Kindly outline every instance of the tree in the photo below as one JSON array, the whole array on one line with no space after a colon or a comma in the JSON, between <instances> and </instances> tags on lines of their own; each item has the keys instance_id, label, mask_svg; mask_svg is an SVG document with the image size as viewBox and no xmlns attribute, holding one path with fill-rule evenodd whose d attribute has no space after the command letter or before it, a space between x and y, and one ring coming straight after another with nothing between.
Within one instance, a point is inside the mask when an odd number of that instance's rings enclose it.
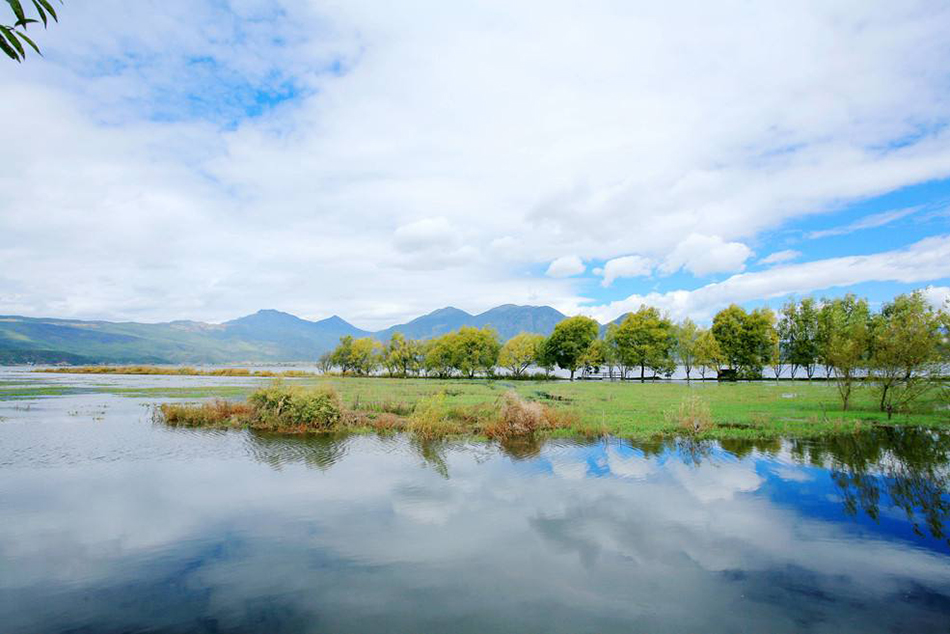
<instances>
[{"instance_id":1,"label":"tree","mask_svg":"<svg viewBox=\"0 0 950 634\"><path fill-rule=\"evenodd\" d=\"M607 327L604 338L605 350L605 358L610 368L612 378L612 369L615 364L618 369L621 381L626 380L629 369L621 352L620 347L620 342L617 337L619 329L619 324L615 323L611 323Z\"/></svg>"},{"instance_id":2,"label":"tree","mask_svg":"<svg viewBox=\"0 0 950 634\"><path fill-rule=\"evenodd\" d=\"M822 309L826 321L827 341L824 357L832 369L844 410L848 410L853 388L860 372L865 366L868 360L870 327L869 329L870 314L866 300L860 300L848 293L844 298L824 302Z\"/></svg>"},{"instance_id":3,"label":"tree","mask_svg":"<svg viewBox=\"0 0 950 634\"><path fill-rule=\"evenodd\" d=\"M778 330L782 355L790 368L790 375L794 379L798 369L804 369L809 380L812 378L819 355L818 336L818 310L812 298L803 298L800 302L790 301L783 307L778 325Z\"/></svg>"},{"instance_id":4,"label":"tree","mask_svg":"<svg viewBox=\"0 0 950 634\"><path fill-rule=\"evenodd\" d=\"M446 378L451 376L454 366L454 333L448 333L428 341L425 347L424 360L424 365L427 375L434 374L440 378Z\"/></svg>"},{"instance_id":5,"label":"tree","mask_svg":"<svg viewBox=\"0 0 950 634\"><path fill-rule=\"evenodd\" d=\"M418 341L407 339L401 332L397 332L392 335L383 352L383 362L391 376L397 375L404 377L408 376L410 372L416 372L420 365L421 347Z\"/></svg>"},{"instance_id":6,"label":"tree","mask_svg":"<svg viewBox=\"0 0 950 634\"><path fill-rule=\"evenodd\" d=\"M940 374L941 314L930 306L923 294L918 291L908 295L901 295L883 306L881 312L871 320L871 338L870 375L879 394L880 409L889 413L906 408L912 401L931 388Z\"/></svg>"},{"instance_id":7,"label":"tree","mask_svg":"<svg viewBox=\"0 0 950 634\"><path fill-rule=\"evenodd\" d=\"M714 371L718 373L722 363L722 353L718 342L709 329L701 329L698 334L696 348L696 364L699 368L702 379L705 379L706 371Z\"/></svg>"},{"instance_id":8,"label":"tree","mask_svg":"<svg viewBox=\"0 0 950 634\"><path fill-rule=\"evenodd\" d=\"M614 334L617 349L623 364L627 366L639 366L641 383L645 378L645 369L650 368L655 374L662 373L671 374L674 369L673 350L675 342L674 325L655 308L642 305L639 310L628 315L619 326Z\"/></svg>"},{"instance_id":9,"label":"tree","mask_svg":"<svg viewBox=\"0 0 950 634\"><path fill-rule=\"evenodd\" d=\"M762 368L769 362L772 355L774 314L769 308L756 309L749 313L737 305L733 304L717 313L713 320L712 332L721 349L723 359L730 369L736 370L739 375L749 379L761 376Z\"/></svg>"},{"instance_id":10,"label":"tree","mask_svg":"<svg viewBox=\"0 0 950 634\"><path fill-rule=\"evenodd\" d=\"M354 365L353 348L354 337L347 335L340 338L340 343L331 354L330 360L333 366L339 367L343 376L345 376L348 370L352 370Z\"/></svg>"},{"instance_id":11,"label":"tree","mask_svg":"<svg viewBox=\"0 0 950 634\"><path fill-rule=\"evenodd\" d=\"M485 327L480 329L472 327L463 327L454 333L451 343L453 350L453 367L469 378L474 378L477 372L481 371L489 376L493 374L498 361L499 352L501 348L497 332L489 327Z\"/></svg>"},{"instance_id":12,"label":"tree","mask_svg":"<svg viewBox=\"0 0 950 634\"><path fill-rule=\"evenodd\" d=\"M563 369L568 370L572 381L583 356L592 342L598 337L600 326L595 320L584 316L575 316L563 320L556 325L552 333L545 343L543 354Z\"/></svg>"},{"instance_id":13,"label":"tree","mask_svg":"<svg viewBox=\"0 0 950 634\"><path fill-rule=\"evenodd\" d=\"M332 350L324 353L319 357L317 364L322 374L329 374L334 366Z\"/></svg>"},{"instance_id":14,"label":"tree","mask_svg":"<svg viewBox=\"0 0 950 634\"><path fill-rule=\"evenodd\" d=\"M537 362L540 350L544 342L544 337L538 334L526 333L520 333L506 342L500 351L497 364L508 369L513 376L519 377L533 364Z\"/></svg>"},{"instance_id":15,"label":"tree","mask_svg":"<svg viewBox=\"0 0 950 634\"><path fill-rule=\"evenodd\" d=\"M675 333L675 350L676 358L683 367L686 374L687 381L689 381L691 371L696 364L698 346L700 331L695 323L687 317L681 323L676 326Z\"/></svg>"},{"instance_id":16,"label":"tree","mask_svg":"<svg viewBox=\"0 0 950 634\"><path fill-rule=\"evenodd\" d=\"M606 346L603 340L599 339L595 339L590 344L585 352L581 356L579 362L579 366L583 368L585 374L599 371L599 369L605 362L607 354L606 351Z\"/></svg>"},{"instance_id":17,"label":"tree","mask_svg":"<svg viewBox=\"0 0 950 634\"><path fill-rule=\"evenodd\" d=\"M381 361L382 343L371 337L366 337L353 340L351 348L351 365L354 371L360 375L371 375L379 366Z\"/></svg>"},{"instance_id":18,"label":"tree","mask_svg":"<svg viewBox=\"0 0 950 634\"><path fill-rule=\"evenodd\" d=\"M0 49L11 59L21 63L26 57L26 50L22 44L25 44L34 50L37 54L42 55L38 47L31 38L26 35L26 31L29 24L41 22L47 28L49 17L58 22L58 17L53 7L48 0L32 0L32 4L40 20L28 16L23 7L23 3L19 0L6 0L12 11L15 21L13 25L0 24Z\"/></svg>"}]
</instances>

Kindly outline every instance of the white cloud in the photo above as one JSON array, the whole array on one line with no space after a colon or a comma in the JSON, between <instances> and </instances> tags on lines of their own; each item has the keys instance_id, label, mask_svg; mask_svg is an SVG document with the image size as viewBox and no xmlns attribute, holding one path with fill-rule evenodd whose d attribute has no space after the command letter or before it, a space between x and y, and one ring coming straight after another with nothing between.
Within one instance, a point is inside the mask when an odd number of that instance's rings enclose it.
<instances>
[{"instance_id":1,"label":"white cloud","mask_svg":"<svg viewBox=\"0 0 950 634\"><path fill-rule=\"evenodd\" d=\"M603 275L602 286L606 287L611 285L615 279L626 277L650 276L654 265L652 261L639 255L631 255L613 259L606 262L600 273L594 273Z\"/></svg>"},{"instance_id":2,"label":"white cloud","mask_svg":"<svg viewBox=\"0 0 950 634\"><path fill-rule=\"evenodd\" d=\"M733 272L743 270L745 261L754 254L745 244L737 242L725 242L720 236L710 236L693 233L677 244L673 250L666 258L660 268L667 273L673 273L683 268L698 276L702 276L715 273Z\"/></svg>"},{"instance_id":3,"label":"white cloud","mask_svg":"<svg viewBox=\"0 0 950 634\"><path fill-rule=\"evenodd\" d=\"M847 225L824 230L810 232L807 237L811 239L849 234L860 230L881 227L919 211L921 207L917 206L873 214L864 217Z\"/></svg>"},{"instance_id":4,"label":"white cloud","mask_svg":"<svg viewBox=\"0 0 950 634\"><path fill-rule=\"evenodd\" d=\"M767 270L734 275L721 282L709 284L694 290L679 290L663 293L638 294L606 305L579 309L603 322L609 321L644 304L655 306L670 313L674 318L690 317L700 321L709 320L715 311L733 302L740 303L853 285L868 282L886 282L918 283L929 280L950 277L950 235L923 239L908 247L866 256L848 256L775 267ZM931 297L940 297L943 286L930 292Z\"/></svg>"},{"instance_id":5,"label":"white cloud","mask_svg":"<svg viewBox=\"0 0 950 634\"><path fill-rule=\"evenodd\" d=\"M777 264L787 262L798 258L802 255L800 251L790 249L774 252L758 261L761 264Z\"/></svg>"},{"instance_id":6,"label":"white cloud","mask_svg":"<svg viewBox=\"0 0 950 634\"><path fill-rule=\"evenodd\" d=\"M574 254L569 256L563 256L551 262L546 272L547 276L558 278L568 277L580 274L585 271L585 266L580 258Z\"/></svg>"},{"instance_id":7,"label":"white cloud","mask_svg":"<svg viewBox=\"0 0 950 634\"><path fill-rule=\"evenodd\" d=\"M947 306L947 302L950 301L950 287L942 286L927 286L922 292L930 304L936 308L943 308Z\"/></svg>"},{"instance_id":8,"label":"white cloud","mask_svg":"<svg viewBox=\"0 0 950 634\"><path fill-rule=\"evenodd\" d=\"M950 174L950 104L943 74L950 61L950 7L944 3L832 2L749 7L745 2L593 3L580 14L569 4L539 2L450 4L420 1L391 6L365 0L320 5L300 0L220 2L103 0L70 5L62 23L37 33L46 57L0 66L4 92L0 115L17 126L3 126L0 213L0 312L128 319L225 319L263 307L278 307L310 318L337 312L365 327L385 326L447 303L474 311L509 302L562 306L582 304L579 280L525 274L566 254L598 263L632 253L698 275L739 271L762 233L858 200ZM291 86L296 97L270 108L260 106Z\"/></svg>"}]
</instances>

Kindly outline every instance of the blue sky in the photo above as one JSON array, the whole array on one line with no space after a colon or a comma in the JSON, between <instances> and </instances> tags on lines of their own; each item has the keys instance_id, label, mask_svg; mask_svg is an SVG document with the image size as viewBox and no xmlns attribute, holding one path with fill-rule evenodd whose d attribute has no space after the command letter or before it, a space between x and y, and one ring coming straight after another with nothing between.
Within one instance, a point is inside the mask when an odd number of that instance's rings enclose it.
<instances>
[{"instance_id":1,"label":"blue sky","mask_svg":"<svg viewBox=\"0 0 950 634\"><path fill-rule=\"evenodd\" d=\"M728 303L778 306L790 296L859 293L876 302L919 287L937 304L950 294L950 42L950 7L941 2L820 2L778 7L737 2L591 3L580 13L572 3L473 3L459 6L420 1L392 7L369 1L247 0L66 3L59 23L36 35L46 56L0 67L5 89L3 143L0 177L8 195L0 202L0 314L156 321L182 318L220 321L268 307L315 319L337 314L364 328L381 328L449 304L475 313L503 303L544 304L607 321L644 303L702 322Z\"/></svg>"}]
</instances>

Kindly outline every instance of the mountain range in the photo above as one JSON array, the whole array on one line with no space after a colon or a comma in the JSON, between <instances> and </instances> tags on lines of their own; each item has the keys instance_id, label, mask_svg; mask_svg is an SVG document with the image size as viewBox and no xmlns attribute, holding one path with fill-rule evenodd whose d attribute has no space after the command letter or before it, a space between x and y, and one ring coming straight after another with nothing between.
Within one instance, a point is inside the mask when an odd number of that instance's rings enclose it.
<instances>
[{"instance_id":1,"label":"mountain range","mask_svg":"<svg viewBox=\"0 0 950 634\"><path fill-rule=\"evenodd\" d=\"M565 315L548 306L519 306L507 304L473 315L453 307L439 309L405 323L375 332L360 329L337 316L317 321L309 321L284 312L269 309L219 324L190 321L155 323L92 321L14 316L0 316L0 364L33 363L211 363L314 361L324 352L333 348L344 334L358 337L371 336L386 342L395 331L415 339L428 339L465 326L493 327L504 341L523 331L547 335Z\"/></svg>"}]
</instances>

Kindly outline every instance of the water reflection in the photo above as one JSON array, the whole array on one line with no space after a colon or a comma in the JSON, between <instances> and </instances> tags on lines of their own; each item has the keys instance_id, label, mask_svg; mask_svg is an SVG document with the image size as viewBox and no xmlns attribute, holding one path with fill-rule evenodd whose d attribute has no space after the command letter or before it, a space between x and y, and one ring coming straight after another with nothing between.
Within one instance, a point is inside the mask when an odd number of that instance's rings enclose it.
<instances>
[{"instance_id":1,"label":"water reflection","mask_svg":"<svg viewBox=\"0 0 950 634\"><path fill-rule=\"evenodd\" d=\"M381 436L372 438L376 450L410 449L423 464L445 479L451 478L447 453L465 451L485 460L494 450L515 461L543 460L545 446L554 451L572 447L584 450L587 454L584 464L574 463L574 474L578 477L616 475L625 476L631 469L631 456L620 462L608 459L620 447L633 451L647 461L663 462L672 459L697 469L707 460L717 464L730 458L780 461L784 458L798 465L808 465L827 470L837 490L844 512L853 518L861 512L874 521L880 521L882 506L901 509L915 533L923 537L925 529L936 539L946 539L945 526L950 515L950 436L929 430L901 428L885 428L854 435L831 437L819 440L737 439L716 441L685 438L640 442L612 439L589 441L574 439L543 440L539 437L509 439L498 443L479 445L456 440L403 438L396 436ZM288 463L299 463L324 471L345 457L349 446L358 438L347 434L327 434L302 437L254 433L248 435L248 449L253 458L278 470ZM657 467L645 464L633 469L636 473L657 472ZM591 461L602 466L591 471L586 464ZM569 470L562 464L560 468L563 476ZM596 456L599 447L604 456Z\"/></svg>"},{"instance_id":2,"label":"water reflection","mask_svg":"<svg viewBox=\"0 0 950 634\"><path fill-rule=\"evenodd\" d=\"M943 632L950 621L950 551L944 535L947 513L947 436L896 429L829 441L631 442L612 439L494 444L451 441L417 442L403 436L283 436L167 429L129 417L135 409L115 402L103 422L38 413L0 425L0 623L4 632L469 632L543 631L548 632Z\"/></svg>"}]
</instances>

